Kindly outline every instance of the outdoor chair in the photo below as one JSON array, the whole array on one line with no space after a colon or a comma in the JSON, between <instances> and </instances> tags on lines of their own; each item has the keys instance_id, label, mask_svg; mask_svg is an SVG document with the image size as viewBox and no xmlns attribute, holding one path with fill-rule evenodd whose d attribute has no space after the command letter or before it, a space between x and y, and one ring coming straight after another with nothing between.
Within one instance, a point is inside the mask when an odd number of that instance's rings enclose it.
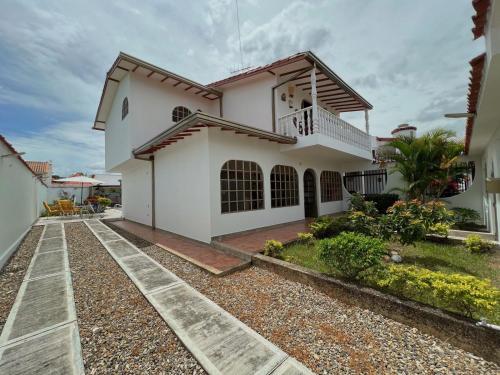
<instances>
[{"instance_id":1,"label":"outdoor chair","mask_svg":"<svg viewBox=\"0 0 500 375\"><path fill-rule=\"evenodd\" d=\"M79 208L74 206L73 201L69 200L58 200L58 204L59 208L63 215L75 215L79 214L80 210Z\"/></svg>"},{"instance_id":2,"label":"outdoor chair","mask_svg":"<svg viewBox=\"0 0 500 375\"><path fill-rule=\"evenodd\" d=\"M58 206L56 205L51 206L46 202L44 200L43 204L48 216L58 216L62 214L62 212Z\"/></svg>"}]
</instances>

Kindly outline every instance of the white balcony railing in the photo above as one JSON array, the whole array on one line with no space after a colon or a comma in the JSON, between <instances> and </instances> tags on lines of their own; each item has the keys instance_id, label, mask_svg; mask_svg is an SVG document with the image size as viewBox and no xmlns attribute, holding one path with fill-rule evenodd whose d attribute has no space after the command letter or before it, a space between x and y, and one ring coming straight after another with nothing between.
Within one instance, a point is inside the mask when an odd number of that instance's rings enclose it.
<instances>
[{"instance_id":1,"label":"white balcony railing","mask_svg":"<svg viewBox=\"0 0 500 375\"><path fill-rule=\"evenodd\" d=\"M365 132L348 123L332 113L318 106L317 109L318 117L317 121L313 121L313 114L312 105L299 111L288 114L278 119L278 131L280 134L299 138L311 135L317 132L331 138L356 147L369 151L371 151L371 144L369 135Z\"/></svg>"}]
</instances>

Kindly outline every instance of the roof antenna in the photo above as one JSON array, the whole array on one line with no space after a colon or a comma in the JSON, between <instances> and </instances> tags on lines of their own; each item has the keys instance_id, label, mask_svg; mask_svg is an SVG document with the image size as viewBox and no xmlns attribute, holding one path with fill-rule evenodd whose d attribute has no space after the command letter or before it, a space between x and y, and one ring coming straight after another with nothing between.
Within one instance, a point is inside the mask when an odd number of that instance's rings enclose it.
<instances>
[{"instance_id":1,"label":"roof antenna","mask_svg":"<svg viewBox=\"0 0 500 375\"><path fill-rule=\"evenodd\" d=\"M250 66L244 67L243 56L240 27L239 12L238 0L235 0L236 10L237 25L238 31L239 47L241 66L241 67L242 68L231 71L231 73L237 73L242 72L250 68Z\"/></svg>"}]
</instances>

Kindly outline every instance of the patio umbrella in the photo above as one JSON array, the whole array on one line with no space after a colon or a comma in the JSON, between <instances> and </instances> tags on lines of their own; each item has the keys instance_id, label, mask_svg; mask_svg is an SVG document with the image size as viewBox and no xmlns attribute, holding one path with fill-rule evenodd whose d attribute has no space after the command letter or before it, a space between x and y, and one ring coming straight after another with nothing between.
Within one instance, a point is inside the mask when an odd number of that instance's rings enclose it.
<instances>
[{"instance_id":1,"label":"patio umbrella","mask_svg":"<svg viewBox=\"0 0 500 375\"><path fill-rule=\"evenodd\" d=\"M103 182L89 177L83 176L73 176L75 177L71 177L55 180L53 181L56 182L70 182L77 183L81 184L81 197L80 204L83 204L83 190L84 184L93 186L101 184L103 184Z\"/></svg>"}]
</instances>

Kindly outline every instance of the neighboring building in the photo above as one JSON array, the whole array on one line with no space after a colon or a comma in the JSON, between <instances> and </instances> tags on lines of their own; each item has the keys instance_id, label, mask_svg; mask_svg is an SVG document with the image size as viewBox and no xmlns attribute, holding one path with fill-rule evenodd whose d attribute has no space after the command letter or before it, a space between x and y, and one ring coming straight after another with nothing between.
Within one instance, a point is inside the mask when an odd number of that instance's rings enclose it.
<instances>
[{"instance_id":1,"label":"neighboring building","mask_svg":"<svg viewBox=\"0 0 500 375\"><path fill-rule=\"evenodd\" d=\"M31 227L40 215L42 211L42 202L46 199L47 189L45 184L23 159L20 154L14 148L4 137L0 135L0 270L10 257Z\"/></svg>"},{"instance_id":2,"label":"neighboring building","mask_svg":"<svg viewBox=\"0 0 500 375\"><path fill-rule=\"evenodd\" d=\"M110 199L114 203L112 205L121 204L121 181L122 177L120 173L104 173L100 174L95 174L90 177L103 182L103 183L99 185L92 188L92 195L97 195L106 197Z\"/></svg>"},{"instance_id":3,"label":"neighboring building","mask_svg":"<svg viewBox=\"0 0 500 375\"><path fill-rule=\"evenodd\" d=\"M26 161L26 162L31 169L46 185L50 185L50 184L52 180L52 163L49 161Z\"/></svg>"},{"instance_id":4,"label":"neighboring building","mask_svg":"<svg viewBox=\"0 0 500 375\"><path fill-rule=\"evenodd\" d=\"M473 18L474 24L473 33L475 39L484 36L485 52L469 62L472 68L468 96L468 109L469 117L467 121L465 144L466 152L470 158L476 160L476 166L480 168L480 173L476 173L481 183L481 189L478 195L482 200L477 203L483 207L485 214L485 220L488 227L495 234L498 241L500 230L500 210L499 206L500 196L500 111L499 103L500 99L500 2L496 0L474 0L473 4L476 14Z\"/></svg>"}]
</instances>

